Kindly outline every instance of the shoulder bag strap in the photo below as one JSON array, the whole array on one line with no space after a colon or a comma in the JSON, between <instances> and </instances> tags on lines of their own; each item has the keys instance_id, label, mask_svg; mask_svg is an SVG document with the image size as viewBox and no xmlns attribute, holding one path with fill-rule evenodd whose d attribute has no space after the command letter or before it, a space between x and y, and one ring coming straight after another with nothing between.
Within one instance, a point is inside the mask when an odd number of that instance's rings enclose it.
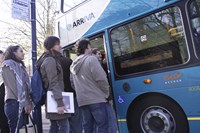
<instances>
[{"instance_id":1,"label":"shoulder bag strap","mask_svg":"<svg viewBox=\"0 0 200 133\"><path fill-rule=\"evenodd\" d=\"M37 130L36 125L31 115L29 114L28 116L31 122L34 129L34 132L37 133ZM25 125L25 129L26 133L28 133L28 129L27 125Z\"/></svg>"}]
</instances>

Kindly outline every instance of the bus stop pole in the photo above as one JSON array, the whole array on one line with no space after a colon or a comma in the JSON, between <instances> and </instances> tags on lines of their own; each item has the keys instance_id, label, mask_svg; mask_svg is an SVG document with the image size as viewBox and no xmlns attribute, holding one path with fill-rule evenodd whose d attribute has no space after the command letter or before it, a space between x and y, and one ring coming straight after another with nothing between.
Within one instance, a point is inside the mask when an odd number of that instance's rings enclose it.
<instances>
[{"instance_id":1,"label":"bus stop pole","mask_svg":"<svg viewBox=\"0 0 200 133\"><path fill-rule=\"evenodd\" d=\"M31 25L32 41L32 72L34 73L36 69L35 64L36 66L37 56L37 49L36 34L36 5L35 0L31 0ZM38 133L43 133L42 127L42 123L41 108L42 107L38 106L36 107L35 108L33 114L34 121L37 126Z\"/></svg>"}]
</instances>

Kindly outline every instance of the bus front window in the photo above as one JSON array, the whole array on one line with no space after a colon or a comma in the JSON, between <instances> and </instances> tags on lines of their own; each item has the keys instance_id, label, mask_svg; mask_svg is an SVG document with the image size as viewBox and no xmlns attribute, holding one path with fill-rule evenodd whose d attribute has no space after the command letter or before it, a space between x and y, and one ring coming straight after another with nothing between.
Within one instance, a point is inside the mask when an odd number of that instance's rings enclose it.
<instances>
[{"instance_id":1,"label":"bus front window","mask_svg":"<svg viewBox=\"0 0 200 133\"><path fill-rule=\"evenodd\" d=\"M199 54L200 50L200 0L195 0L191 2L189 10L191 11L189 11L190 13L190 18L192 26L192 30L194 38L196 45L196 50Z\"/></svg>"},{"instance_id":2,"label":"bus front window","mask_svg":"<svg viewBox=\"0 0 200 133\"><path fill-rule=\"evenodd\" d=\"M113 52L115 68L116 75L123 75L141 72L172 66L183 64L188 61L188 54L185 37L183 25L180 11L178 7L172 7L174 8L169 8L153 14L143 18L131 23L116 28L111 31L111 36Z\"/></svg>"}]
</instances>

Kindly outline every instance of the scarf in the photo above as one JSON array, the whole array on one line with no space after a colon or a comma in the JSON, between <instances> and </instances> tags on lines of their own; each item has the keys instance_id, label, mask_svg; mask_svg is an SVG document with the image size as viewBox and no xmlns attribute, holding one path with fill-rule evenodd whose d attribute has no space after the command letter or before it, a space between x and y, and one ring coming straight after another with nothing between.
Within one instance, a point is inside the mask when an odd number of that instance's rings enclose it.
<instances>
[{"instance_id":1,"label":"scarf","mask_svg":"<svg viewBox=\"0 0 200 133\"><path fill-rule=\"evenodd\" d=\"M31 89L30 82L28 74L25 69L25 68L22 64L10 59L11 60L5 60L3 64L3 66L9 67L14 73L16 78L16 86L17 84L16 88L18 92L18 96L19 108L19 120L20 118L20 117L22 113L24 107L25 107L26 94L25 90L26 92L26 87L28 87L28 91L31 92Z\"/></svg>"}]
</instances>

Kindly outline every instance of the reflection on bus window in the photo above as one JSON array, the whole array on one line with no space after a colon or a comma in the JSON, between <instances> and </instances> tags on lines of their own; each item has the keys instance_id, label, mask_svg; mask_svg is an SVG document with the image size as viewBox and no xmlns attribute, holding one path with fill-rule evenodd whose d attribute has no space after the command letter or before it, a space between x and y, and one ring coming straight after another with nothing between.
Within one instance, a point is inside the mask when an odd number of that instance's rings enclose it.
<instances>
[{"instance_id":1,"label":"reflection on bus window","mask_svg":"<svg viewBox=\"0 0 200 133\"><path fill-rule=\"evenodd\" d=\"M85 1L87 0L64 0L63 4L63 8L64 12L65 12L80 4Z\"/></svg>"},{"instance_id":2,"label":"reflection on bus window","mask_svg":"<svg viewBox=\"0 0 200 133\"><path fill-rule=\"evenodd\" d=\"M111 35L113 51L116 73L119 75L123 75L128 74L150 70L181 64L185 63L188 59L188 53L185 38L183 25L179 8L173 7L151 15L147 17L117 28L111 31Z\"/></svg>"},{"instance_id":3,"label":"reflection on bus window","mask_svg":"<svg viewBox=\"0 0 200 133\"><path fill-rule=\"evenodd\" d=\"M196 49L198 53L199 51L200 53L200 0L194 0L190 5L190 16L192 27L194 38L197 45Z\"/></svg>"}]
</instances>

